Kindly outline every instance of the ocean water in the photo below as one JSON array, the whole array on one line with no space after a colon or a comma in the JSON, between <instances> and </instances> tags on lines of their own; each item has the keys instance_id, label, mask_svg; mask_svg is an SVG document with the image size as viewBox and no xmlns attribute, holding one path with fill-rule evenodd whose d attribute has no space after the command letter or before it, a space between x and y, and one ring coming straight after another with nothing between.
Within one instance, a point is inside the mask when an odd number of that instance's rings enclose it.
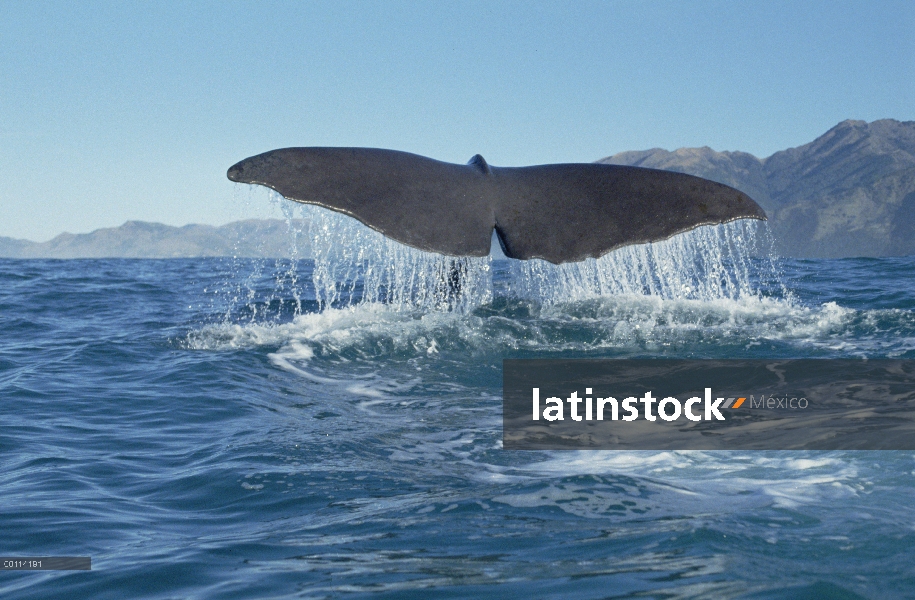
<instances>
[{"instance_id":1,"label":"ocean water","mask_svg":"<svg viewBox=\"0 0 915 600\"><path fill-rule=\"evenodd\" d=\"M625 249L575 267L483 259L452 260L406 249L336 217L310 213L311 229L293 232L287 260L0 260L0 555L92 556L92 572L0 572L2 598L625 598L912 598L915 592L915 457L912 452L720 452L508 451L501 449L501 360L522 357L915 357L915 259L780 260L756 252L765 233L748 223L700 229L657 245ZM316 258L298 259L296 242L308 236Z\"/></svg>"}]
</instances>

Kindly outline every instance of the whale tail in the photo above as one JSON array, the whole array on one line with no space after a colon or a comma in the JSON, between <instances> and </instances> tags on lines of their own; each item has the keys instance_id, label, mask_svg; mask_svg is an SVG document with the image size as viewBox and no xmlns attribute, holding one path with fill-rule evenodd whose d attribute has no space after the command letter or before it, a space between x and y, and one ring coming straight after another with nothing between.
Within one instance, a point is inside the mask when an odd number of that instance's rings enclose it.
<instances>
[{"instance_id":1,"label":"whale tail","mask_svg":"<svg viewBox=\"0 0 915 600\"><path fill-rule=\"evenodd\" d=\"M702 225L718 224L745 218L766 220L764 210L746 194L725 185L681 173L635 167L599 164L560 164L525 167L492 167L478 154L466 165L447 163L408 153L379 148L283 148L245 159L229 169L227 178L236 182L265 185L293 201L317 205L346 214L397 241L419 249L454 256L487 256L494 230L507 257L521 259L540 258L556 264L597 257L622 246L663 240Z\"/></svg>"}]
</instances>

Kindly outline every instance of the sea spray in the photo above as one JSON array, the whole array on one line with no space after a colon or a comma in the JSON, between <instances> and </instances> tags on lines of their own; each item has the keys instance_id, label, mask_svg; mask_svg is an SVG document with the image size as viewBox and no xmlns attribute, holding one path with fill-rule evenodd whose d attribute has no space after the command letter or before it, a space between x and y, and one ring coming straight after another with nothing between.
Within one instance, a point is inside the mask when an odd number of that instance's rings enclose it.
<instances>
[{"instance_id":1,"label":"sea spray","mask_svg":"<svg viewBox=\"0 0 915 600\"><path fill-rule=\"evenodd\" d=\"M226 324L244 322L255 324L276 323L315 308L313 303L302 299L310 295L310 276L300 277L301 260L309 258L310 250L307 238L308 224L296 215L296 205L274 192L258 186L235 184L233 192L233 201L236 210L242 214L252 214L263 210L264 206L270 206L280 213L285 223L280 229L277 244L270 244L272 251L265 248L268 244L263 236L257 235L253 241L241 239L246 228L240 226L236 231L237 237L234 242L230 268L232 276L227 278L220 288L212 290L211 308L222 315L221 321ZM261 256L270 256L275 252L274 258L253 258Z\"/></svg>"},{"instance_id":2,"label":"sea spray","mask_svg":"<svg viewBox=\"0 0 915 600\"><path fill-rule=\"evenodd\" d=\"M381 303L389 310L468 312L493 301L492 257L452 257L418 250L390 239L350 217L316 206L291 203L272 190L254 189L269 194L269 201L282 210L289 238L288 259L277 259L273 269L275 280L273 295L262 304L270 306L291 296L295 315L303 312L301 287L311 284L318 310L351 307L367 303ZM740 220L726 224L700 227L663 241L629 246L614 250L599 258L557 265L540 260L508 260L510 279L507 285L498 286L496 293L535 302L540 305L552 305L610 296L648 296L665 300L736 300L765 297L790 298L779 276L767 225L754 220ZM310 255L314 262L309 283L298 276L299 260ZM254 303L252 284L248 286L247 303ZM254 306L250 317L256 321L258 308ZM260 270L251 276L261 277Z\"/></svg>"},{"instance_id":3,"label":"sea spray","mask_svg":"<svg viewBox=\"0 0 915 600\"><path fill-rule=\"evenodd\" d=\"M304 205L301 212L310 225L310 239L314 261L313 281L316 295L322 308L349 306L364 303L382 303L394 310L412 309L462 312L492 300L491 257L455 257L422 251L396 242L349 217L318 207Z\"/></svg>"},{"instance_id":4,"label":"sea spray","mask_svg":"<svg viewBox=\"0 0 915 600\"><path fill-rule=\"evenodd\" d=\"M302 313L302 302L299 289L298 280L298 263L301 258L299 238L301 234L300 227L295 223L293 207L288 202L276 200L278 194L274 194L275 201L277 201L283 213L287 227L287 231L290 236L290 249L288 267L283 274L283 284L288 282L289 290L293 297L295 304L295 310L296 314Z\"/></svg>"},{"instance_id":5,"label":"sea spray","mask_svg":"<svg viewBox=\"0 0 915 600\"><path fill-rule=\"evenodd\" d=\"M664 299L716 300L725 299L735 300L760 296L762 288L781 287L772 252L760 253L758 249L765 246L767 230L758 221L741 220L722 225L700 227L663 241L622 247L595 259L556 265L541 260L511 261L513 273L512 294L536 300L546 305L578 301L596 297L626 295L652 296Z\"/></svg>"},{"instance_id":6,"label":"sea spray","mask_svg":"<svg viewBox=\"0 0 915 600\"><path fill-rule=\"evenodd\" d=\"M188 347L227 348L259 345L276 346L299 357L298 347L303 344L316 356L343 355L402 357L473 354L503 356L508 352L676 352L680 349L739 345L745 350L759 351L798 344L841 345L856 314L833 303L814 308L800 304L787 292L771 252L771 237L765 224L747 220L697 229L661 242L621 248L598 259L556 266L545 262L447 257L406 247L344 215L313 206L292 203L263 188L255 188L263 205L268 193L285 216L290 259L241 261L232 278L240 288L224 299L233 304L220 322L188 335Z\"/></svg>"},{"instance_id":7,"label":"sea spray","mask_svg":"<svg viewBox=\"0 0 915 600\"><path fill-rule=\"evenodd\" d=\"M771 291L784 298L787 294L779 278L767 226L756 221L741 220L726 224L700 227L664 241L623 247L596 259L556 265L540 260L510 260L512 282L506 287L510 295L546 304L572 302L601 296L643 295L669 299L714 300L759 297ZM316 207L308 207L315 264L314 285L322 306L350 305L361 302L382 302L395 309L408 308L462 310L486 304L493 298L491 258L451 257L419 251L389 239L350 218ZM459 285L450 285L458 272Z\"/></svg>"}]
</instances>

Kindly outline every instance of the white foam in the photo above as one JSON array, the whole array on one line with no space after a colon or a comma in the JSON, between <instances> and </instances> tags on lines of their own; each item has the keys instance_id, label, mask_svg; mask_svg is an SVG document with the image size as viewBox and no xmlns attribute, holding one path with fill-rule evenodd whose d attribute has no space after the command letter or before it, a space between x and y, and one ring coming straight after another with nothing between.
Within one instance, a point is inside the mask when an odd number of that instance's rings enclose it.
<instances>
[{"instance_id":1,"label":"white foam","mask_svg":"<svg viewBox=\"0 0 915 600\"><path fill-rule=\"evenodd\" d=\"M618 477L623 474L634 479L627 485L649 487L663 497L674 495L676 500L657 499L643 504L657 517L659 510L701 513L708 509L710 500L718 498L715 510L737 512L753 507L795 508L805 505L819 505L825 502L840 501L868 492L870 486L862 484L857 459L813 452L810 458L799 458L796 453L755 453L694 451L662 452L584 451L549 452L546 460L531 463L517 470L537 480L546 478L538 488L529 491L499 496L493 500L516 507L553 506L577 516L598 517L617 508L621 497L619 490L603 492L595 483L576 481L575 476Z\"/></svg>"},{"instance_id":2,"label":"white foam","mask_svg":"<svg viewBox=\"0 0 915 600\"><path fill-rule=\"evenodd\" d=\"M189 333L183 344L188 348L226 350L255 347L273 348L272 360L279 366L310 361L318 352L323 356L351 356L354 360L374 361L395 356L438 360L444 353L467 352L496 357L514 351L583 352L605 350L653 350L686 346L695 351L730 343L749 349L757 345L776 342L804 349L839 350L845 354L873 352L873 343L881 343L881 353L888 352L886 340L863 337L858 326L869 312L844 308L830 302L818 307L805 307L780 300L753 297L711 300L671 299L637 295L620 295L547 306L528 317L508 317L496 310L479 313L409 311L379 303L364 303L344 308L327 308L321 312L300 314L287 323L214 324Z\"/></svg>"}]
</instances>

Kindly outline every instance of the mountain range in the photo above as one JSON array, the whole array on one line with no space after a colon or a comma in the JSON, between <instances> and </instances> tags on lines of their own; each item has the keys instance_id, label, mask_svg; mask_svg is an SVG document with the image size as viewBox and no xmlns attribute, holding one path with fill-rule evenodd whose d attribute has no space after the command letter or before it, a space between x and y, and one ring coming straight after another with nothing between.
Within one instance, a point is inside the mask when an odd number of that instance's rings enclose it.
<instances>
[{"instance_id":1,"label":"mountain range","mask_svg":"<svg viewBox=\"0 0 915 600\"><path fill-rule=\"evenodd\" d=\"M221 256L254 257L291 257L294 242L299 256L310 256L310 248L303 236L294 236L293 231L301 231L305 224L294 220L290 222L276 219L253 219L230 223L219 227L193 224L181 227L138 221L129 221L118 227L101 229L85 234L64 233L47 242L39 243L0 236L0 257L17 258L92 258L112 257L135 258L167 258Z\"/></svg>"},{"instance_id":2,"label":"mountain range","mask_svg":"<svg viewBox=\"0 0 915 600\"><path fill-rule=\"evenodd\" d=\"M915 253L915 121L903 122L886 119L872 122L845 120L806 145L781 151L762 159L744 152L718 152L708 148L683 148L672 152L660 149L619 153L597 162L655 168L688 173L732 186L748 194L760 204L767 213L778 253L784 256L819 258L910 255Z\"/></svg>"},{"instance_id":3,"label":"mountain range","mask_svg":"<svg viewBox=\"0 0 915 600\"><path fill-rule=\"evenodd\" d=\"M886 119L872 122L845 120L808 144L777 152L763 159L739 150L718 152L707 147L622 152L598 161L603 163L647 167L688 173L735 187L753 197L767 213L777 252L784 256L815 258L915 255L915 121L902 122ZM217 227L206 225L170 226L131 220L119 227L100 229L87 234L62 234L44 243L0 237L0 257L23 258L86 258L109 257L155 258L214 256L263 257L290 257L294 239L292 232L303 225L279 220L245 220ZM298 256L309 256L310 248L300 235L297 246Z\"/></svg>"}]
</instances>

